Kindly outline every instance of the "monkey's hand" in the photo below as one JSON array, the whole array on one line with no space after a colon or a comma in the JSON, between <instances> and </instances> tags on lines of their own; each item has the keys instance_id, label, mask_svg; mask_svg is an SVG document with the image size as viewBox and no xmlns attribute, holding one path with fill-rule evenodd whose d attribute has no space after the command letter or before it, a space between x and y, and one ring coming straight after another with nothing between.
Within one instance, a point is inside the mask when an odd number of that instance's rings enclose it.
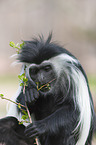
<instances>
[{"instance_id":1,"label":"monkey's hand","mask_svg":"<svg viewBox=\"0 0 96 145\"><path fill-rule=\"evenodd\" d=\"M25 87L25 102L30 103L28 104L33 103L38 99L39 96L39 93L36 86L34 85L30 82L28 82L28 86Z\"/></svg>"},{"instance_id":2,"label":"monkey's hand","mask_svg":"<svg viewBox=\"0 0 96 145\"><path fill-rule=\"evenodd\" d=\"M25 133L27 137L33 138L37 138L36 137L41 135L45 133L46 129L46 125L40 120L41 121L34 121L32 124L28 125L26 129L25 128Z\"/></svg>"}]
</instances>

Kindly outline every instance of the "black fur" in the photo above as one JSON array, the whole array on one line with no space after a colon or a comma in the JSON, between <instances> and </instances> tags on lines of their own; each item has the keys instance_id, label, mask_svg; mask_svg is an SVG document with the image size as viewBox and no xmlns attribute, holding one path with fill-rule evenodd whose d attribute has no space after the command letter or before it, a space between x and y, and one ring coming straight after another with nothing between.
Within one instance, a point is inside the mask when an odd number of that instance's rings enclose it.
<instances>
[{"instance_id":1,"label":"black fur","mask_svg":"<svg viewBox=\"0 0 96 145\"><path fill-rule=\"evenodd\" d=\"M87 139L85 145L91 145L93 131L94 123L94 109L91 95L88 83L87 77L81 65L77 59L69 52L65 49L58 45L50 42L51 40L52 34L50 34L46 42L45 40L44 42L43 37L40 37L40 40L35 39L32 41L25 41L20 53L18 57L18 59L20 62L32 64L34 63L36 68L37 69L44 75L43 78L45 80L40 80L41 78L36 74L37 75L35 79L32 80L35 82L40 82L41 84L48 82L55 78L56 79L52 85L53 89L44 93L42 90L37 91L37 87L33 85L29 78L28 82L28 86L26 86L25 91L25 96L23 93L23 87L17 98L17 102L19 102L24 105L26 100L28 107L31 114L33 113L35 117L35 119L32 124L31 124L25 128L23 125L19 125L17 120L14 118L8 117L10 118L6 118L5 117L3 121L1 119L0 121L0 126L1 130L0 139L1 142L5 142L8 145L12 145L12 143L7 143L7 140L10 142L14 140L18 141L18 145L22 145L26 142L26 144L33 145L34 140L36 137L40 137L39 138L41 145L75 145L78 141L80 137L81 129L81 122L79 125L76 131L74 131L74 130L79 122L80 110L76 97L78 97L76 93L76 85L71 75L70 78L70 86L68 78L69 74L72 74L72 69L76 70L76 71L80 70L80 71L83 75L86 81L86 85L87 85L90 98L91 112L92 113L91 118L91 122L89 134ZM72 58L76 60L76 62L67 61L66 63L62 62L62 70L61 68L59 77L53 65L54 64L49 63L50 66L51 64L52 69L50 73L44 72L44 66L42 63L43 61L48 60L55 57L55 56L59 56L61 54L66 54ZM11 124L12 121L15 127L15 128L11 126L8 126L8 122ZM13 132L12 137L9 133L9 129ZM18 112L21 112L21 109L17 109ZM21 141L25 142L23 144L19 142ZM32 138L31 142L30 144L30 138ZM8 135L6 137L6 131ZM10 140L7 138L12 138ZM25 75L28 77L28 74ZM65 69L64 67L63 65L65 65ZM66 70L67 68L67 72L66 74ZM24 138L21 137L24 136ZM45 78L46 75L46 80Z\"/></svg>"},{"instance_id":2,"label":"black fur","mask_svg":"<svg viewBox=\"0 0 96 145\"><path fill-rule=\"evenodd\" d=\"M18 59L21 61L19 62L23 62L34 63L39 64L45 60L47 60L51 58L60 54L65 53L69 55L74 57L70 52L58 45L54 43L49 42L51 41L52 34L50 34L47 41L45 42L43 38L42 39L42 36L40 40L36 39L35 39L32 41L24 41L25 44L21 50L21 52Z\"/></svg>"},{"instance_id":3,"label":"black fur","mask_svg":"<svg viewBox=\"0 0 96 145\"><path fill-rule=\"evenodd\" d=\"M10 117L7 117L0 120L0 143L4 144L5 142L5 145L33 145L33 141L32 139L28 139L25 135L24 133L25 127L25 126L21 124L21 126L18 121L15 117L8 116Z\"/></svg>"}]
</instances>

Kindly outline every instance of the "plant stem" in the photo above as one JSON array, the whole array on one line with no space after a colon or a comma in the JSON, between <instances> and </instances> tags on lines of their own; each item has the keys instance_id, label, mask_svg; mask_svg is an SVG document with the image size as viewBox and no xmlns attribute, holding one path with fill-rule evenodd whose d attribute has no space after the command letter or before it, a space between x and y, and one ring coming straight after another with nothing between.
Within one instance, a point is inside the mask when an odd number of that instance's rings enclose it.
<instances>
[{"instance_id":1,"label":"plant stem","mask_svg":"<svg viewBox=\"0 0 96 145\"><path fill-rule=\"evenodd\" d=\"M38 92L40 90L44 87L46 86L55 80L57 79L54 79L49 82L43 85L39 88L38 89L38 85L37 87Z\"/></svg>"},{"instance_id":2,"label":"plant stem","mask_svg":"<svg viewBox=\"0 0 96 145\"><path fill-rule=\"evenodd\" d=\"M27 103L25 102L26 111L27 111L29 118L30 123L32 123L31 115L30 114L29 110L27 106ZM40 145L39 140L38 138L35 138L36 144L39 145ZM27 84L25 84L23 89L23 93L25 97L25 85ZM26 75L24 76L26 79ZM25 71L25 69L23 70ZM27 73L23 73L25 74Z\"/></svg>"},{"instance_id":3,"label":"plant stem","mask_svg":"<svg viewBox=\"0 0 96 145\"><path fill-rule=\"evenodd\" d=\"M13 103L17 105L21 105L20 106L25 108L27 107L23 105L12 100L0 95L1 99L4 99Z\"/></svg>"}]
</instances>

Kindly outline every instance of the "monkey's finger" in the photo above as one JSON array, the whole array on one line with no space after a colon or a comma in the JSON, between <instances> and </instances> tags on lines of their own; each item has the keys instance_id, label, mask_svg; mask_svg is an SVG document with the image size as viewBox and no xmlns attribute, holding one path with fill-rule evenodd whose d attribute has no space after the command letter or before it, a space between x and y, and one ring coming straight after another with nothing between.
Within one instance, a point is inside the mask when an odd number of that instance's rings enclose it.
<instances>
[{"instance_id":1,"label":"monkey's finger","mask_svg":"<svg viewBox=\"0 0 96 145\"><path fill-rule=\"evenodd\" d=\"M34 137L34 133L35 134L39 133L35 130L33 131L29 130L31 131L24 132L27 137L29 137L33 135Z\"/></svg>"},{"instance_id":2,"label":"monkey's finger","mask_svg":"<svg viewBox=\"0 0 96 145\"><path fill-rule=\"evenodd\" d=\"M31 102L34 102L34 96L33 89L30 89L30 96Z\"/></svg>"},{"instance_id":3,"label":"monkey's finger","mask_svg":"<svg viewBox=\"0 0 96 145\"><path fill-rule=\"evenodd\" d=\"M35 97L33 98L38 99L39 95L39 92L35 89L33 90L34 96Z\"/></svg>"},{"instance_id":4,"label":"monkey's finger","mask_svg":"<svg viewBox=\"0 0 96 145\"><path fill-rule=\"evenodd\" d=\"M38 134L38 128L35 127L37 126L34 126L27 128L25 131L26 136L30 136L33 135L34 137L34 134Z\"/></svg>"},{"instance_id":5,"label":"monkey's finger","mask_svg":"<svg viewBox=\"0 0 96 145\"><path fill-rule=\"evenodd\" d=\"M38 131L36 127L37 126L33 124L29 124L31 125L28 125L24 132L25 134L29 134L31 131L33 133Z\"/></svg>"},{"instance_id":6,"label":"monkey's finger","mask_svg":"<svg viewBox=\"0 0 96 145\"><path fill-rule=\"evenodd\" d=\"M25 134L28 134L32 132L33 133L38 131L37 128L30 128L25 130Z\"/></svg>"},{"instance_id":7,"label":"monkey's finger","mask_svg":"<svg viewBox=\"0 0 96 145\"><path fill-rule=\"evenodd\" d=\"M24 98L25 96L25 102L27 102L27 97L25 92Z\"/></svg>"},{"instance_id":8,"label":"monkey's finger","mask_svg":"<svg viewBox=\"0 0 96 145\"><path fill-rule=\"evenodd\" d=\"M35 133L30 132L30 134L26 134L27 137L34 138L38 136L39 135L38 132L33 132Z\"/></svg>"},{"instance_id":9,"label":"monkey's finger","mask_svg":"<svg viewBox=\"0 0 96 145\"><path fill-rule=\"evenodd\" d=\"M28 89L26 92L26 96L25 94L26 98L25 101L31 103L30 95Z\"/></svg>"},{"instance_id":10,"label":"monkey's finger","mask_svg":"<svg viewBox=\"0 0 96 145\"><path fill-rule=\"evenodd\" d=\"M31 128L35 129L36 127L36 125L32 123L33 124L28 125L25 130L25 134L28 130L29 132L33 129Z\"/></svg>"}]
</instances>

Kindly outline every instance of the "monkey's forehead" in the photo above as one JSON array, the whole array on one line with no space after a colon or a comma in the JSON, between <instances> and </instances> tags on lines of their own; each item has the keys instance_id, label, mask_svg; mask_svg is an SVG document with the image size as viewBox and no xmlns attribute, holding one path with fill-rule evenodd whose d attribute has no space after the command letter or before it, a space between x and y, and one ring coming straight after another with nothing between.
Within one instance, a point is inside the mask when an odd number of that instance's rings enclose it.
<instances>
[{"instance_id":1,"label":"monkey's forehead","mask_svg":"<svg viewBox=\"0 0 96 145\"><path fill-rule=\"evenodd\" d=\"M75 58L67 54L63 53L64 54L60 54L51 58L47 60L41 61L43 62L36 64L38 63L32 62L34 63L28 62L30 63L25 63L28 67L29 65L32 66L44 65L45 63L45 65L49 64L52 65L50 64L55 65L56 65L56 64L61 66L62 65L66 63L75 64L80 64L78 60Z\"/></svg>"},{"instance_id":2,"label":"monkey's forehead","mask_svg":"<svg viewBox=\"0 0 96 145\"><path fill-rule=\"evenodd\" d=\"M51 67L54 68L54 71L55 69L57 73L58 72L62 70L64 71L67 67L71 67L70 68L74 66L79 66L80 64L78 60L73 57L68 55L69 54L62 53L64 54L61 54L57 56L53 57L48 60L45 60L39 64L33 63L25 63L27 67L27 70L30 70L28 69L33 67L34 69L34 66L37 67L48 65L49 65L53 66Z\"/></svg>"}]
</instances>

